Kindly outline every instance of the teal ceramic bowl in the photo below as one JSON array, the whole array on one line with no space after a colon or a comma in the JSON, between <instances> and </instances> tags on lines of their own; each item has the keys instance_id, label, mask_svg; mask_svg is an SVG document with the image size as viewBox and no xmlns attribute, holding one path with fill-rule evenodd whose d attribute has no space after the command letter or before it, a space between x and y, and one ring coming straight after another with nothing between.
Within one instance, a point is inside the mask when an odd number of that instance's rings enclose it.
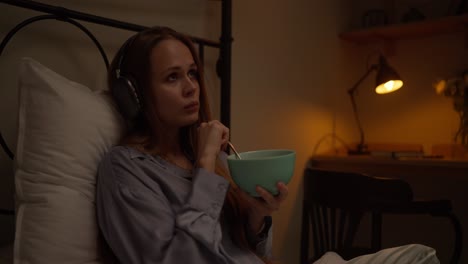
<instances>
[{"instance_id":1,"label":"teal ceramic bowl","mask_svg":"<svg viewBox=\"0 0 468 264\"><path fill-rule=\"evenodd\" d=\"M296 152L292 150L260 150L258 151L253 151L240 153L241 160L239 159L233 154L228 156L227 160L231 176L234 182L243 190L253 196L260 196L255 189L257 185L262 187L274 195L279 194L275 184L280 181L286 184L288 184L292 177L294 172Z\"/></svg>"}]
</instances>

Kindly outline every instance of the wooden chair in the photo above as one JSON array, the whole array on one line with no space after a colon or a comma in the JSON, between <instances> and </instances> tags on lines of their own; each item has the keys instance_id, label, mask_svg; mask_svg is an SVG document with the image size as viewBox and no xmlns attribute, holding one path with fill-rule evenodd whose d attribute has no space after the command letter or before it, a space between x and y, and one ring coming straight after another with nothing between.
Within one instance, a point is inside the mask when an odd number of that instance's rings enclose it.
<instances>
[{"instance_id":1,"label":"wooden chair","mask_svg":"<svg viewBox=\"0 0 468 264\"><path fill-rule=\"evenodd\" d=\"M458 220L452 211L450 200L414 201L411 186L406 182L399 179L373 177L357 173L322 170L318 169L306 168L304 174L304 192L301 241L301 264L310 263L316 260L328 251L335 251L346 260L357 256L376 252L382 249L381 234L382 214L426 214L439 217L448 217L453 225L455 233L455 245L451 261L452 264L459 263L462 246L462 229ZM362 218L365 213L369 213L371 217L371 246L364 248L359 248L352 244ZM309 247L310 230L312 234L314 256L309 257Z\"/></svg>"}]
</instances>

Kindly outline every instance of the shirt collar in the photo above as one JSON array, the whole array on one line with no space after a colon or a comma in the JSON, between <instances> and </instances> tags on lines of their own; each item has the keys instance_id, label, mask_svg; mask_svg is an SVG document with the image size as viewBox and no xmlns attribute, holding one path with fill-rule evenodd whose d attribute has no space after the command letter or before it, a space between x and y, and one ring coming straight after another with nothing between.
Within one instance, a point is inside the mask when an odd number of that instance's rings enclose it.
<instances>
[{"instance_id":1,"label":"shirt collar","mask_svg":"<svg viewBox=\"0 0 468 264\"><path fill-rule=\"evenodd\" d=\"M148 154L142 152L132 147L128 147L128 152L130 159L134 159L137 158L142 159L146 159L148 158Z\"/></svg>"}]
</instances>

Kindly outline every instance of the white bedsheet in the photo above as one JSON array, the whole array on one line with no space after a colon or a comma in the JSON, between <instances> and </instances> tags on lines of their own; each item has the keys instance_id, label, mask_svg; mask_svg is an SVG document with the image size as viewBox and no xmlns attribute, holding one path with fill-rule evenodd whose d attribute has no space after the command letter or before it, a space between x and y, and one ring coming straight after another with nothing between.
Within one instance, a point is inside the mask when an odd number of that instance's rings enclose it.
<instances>
[{"instance_id":1,"label":"white bedsheet","mask_svg":"<svg viewBox=\"0 0 468 264\"><path fill-rule=\"evenodd\" d=\"M361 256L352 259L348 261L342 259L339 255L334 252L328 252L322 256L319 260L315 261L314 264L369 264L373 263L382 264L441 264L437 257L435 249L419 244L410 244L403 246L384 249L375 253Z\"/></svg>"}]
</instances>

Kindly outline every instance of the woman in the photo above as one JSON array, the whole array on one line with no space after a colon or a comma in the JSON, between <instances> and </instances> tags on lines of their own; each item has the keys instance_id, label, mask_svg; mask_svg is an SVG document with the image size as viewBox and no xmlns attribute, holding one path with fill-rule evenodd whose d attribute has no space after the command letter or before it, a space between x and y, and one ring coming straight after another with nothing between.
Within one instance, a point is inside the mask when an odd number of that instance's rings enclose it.
<instances>
[{"instance_id":1,"label":"woman","mask_svg":"<svg viewBox=\"0 0 468 264\"><path fill-rule=\"evenodd\" d=\"M278 183L279 194L275 197L260 187L256 189L262 198L254 199L233 185L226 169L224 150L229 138L229 130L217 120L211 120L203 77L203 70L192 43L187 37L169 28L157 27L143 31L132 37L122 46L113 61L108 76L109 86L123 116L129 125L129 130L119 146L113 147L100 164L97 185L97 210L99 226L106 241L115 255L121 263L219 263L265 263L271 252L271 213L277 210L286 197L289 189L282 183Z\"/></svg>"}]
</instances>

